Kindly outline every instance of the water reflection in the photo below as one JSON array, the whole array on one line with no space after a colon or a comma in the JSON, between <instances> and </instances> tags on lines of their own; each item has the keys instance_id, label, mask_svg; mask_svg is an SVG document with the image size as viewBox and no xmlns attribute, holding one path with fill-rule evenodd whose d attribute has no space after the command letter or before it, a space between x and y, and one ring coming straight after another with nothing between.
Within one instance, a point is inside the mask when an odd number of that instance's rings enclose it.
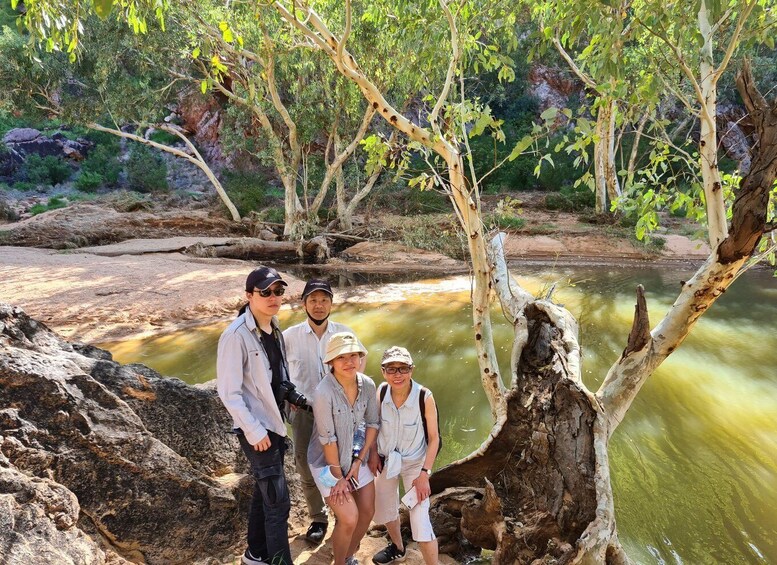
<instances>
[{"instance_id":1,"label":"water reflection","mask_svg":"<svg viewBox=\"0 0 777 565\"><path fill-rule=\"evenodd\" d=\"M777 285L769 273L759 272L743 276L702 319L686 342L646 384L613 439L611 447L612 474L620 536L630 555L640 563L777 563L777 370ZM469 284L465 277L361 289L349 303L338 305L333 318L350 324L370 350L366 372L379 378L379 354L393 343L408 346L417 363L416 377L432 388L440 406L445 445L440 457L445 463L477 448L491 427L491 418L478 377L470 327ZM651 319L654 325L674 300L683 280L690 278L691 272L653 269L560 269L519 273L520 281L535 295L556 284L555 298L578 316L584 364L584 381L594 389L624 347L634 312L634 289L637 283L645 285ZM225 324L142 341L107 345L119 362L144 362L162 373L193 382L204 382L215 376L215 347ZM494 307L496 349L503 371L508 365L513 331ZM287 309L281 315L283 326L298 322L305 316L299 309Z\"/></svg>"}]
</instances>

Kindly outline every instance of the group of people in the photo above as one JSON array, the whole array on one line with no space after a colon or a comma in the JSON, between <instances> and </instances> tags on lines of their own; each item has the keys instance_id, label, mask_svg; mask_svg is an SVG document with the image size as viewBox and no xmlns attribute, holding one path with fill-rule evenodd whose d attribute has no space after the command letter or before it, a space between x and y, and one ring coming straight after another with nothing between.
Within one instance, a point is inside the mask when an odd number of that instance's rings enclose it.
<instances>
[{"instance_id":1,"label":"group of people","mask_svg":"<svg viewBox=\"0 0 777 565\"><path fill-rule=\"evenodd\" d=\"M399 477L403 480L413 536L427 565L438 563L437 543L429 517L430 475L440 444L436 405L432 393L413 380L414 363L408 350L394 345L382 354L381 371L385 382L378 387L364 372L367 350L350 328L329 319L333 301L332 287L324 280L308 280L301 298L308 319L282 332L276 319L287 285L275 268L261 267L248 274L245 288L247 303L219 340L217 360L217 387L220 398L233 418L235 433L248 460L255 483L248 519L247 547L241 563L292 565L288 534L288 520L291 503L283 463L288 444L285 421L290 421L294 445L294 458L311 521L305 537L310 543L321 544L328 530L328 506L336 520L331 539L335 565L358 565L355 555L371 522L386 525L390 540L386 548L373 556L372 563L381 564L404 561L406 553L399 522Z\"/></svg>"}]
</instances>

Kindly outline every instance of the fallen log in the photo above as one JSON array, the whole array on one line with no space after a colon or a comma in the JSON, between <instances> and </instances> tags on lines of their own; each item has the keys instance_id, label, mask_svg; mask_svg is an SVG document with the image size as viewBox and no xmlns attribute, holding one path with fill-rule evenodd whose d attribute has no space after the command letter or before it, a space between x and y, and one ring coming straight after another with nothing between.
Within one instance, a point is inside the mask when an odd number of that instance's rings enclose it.
<instances>
[{"instance_id":1,"label":"fallen log","mask_svg":"<svg viewBox=\"0 0 777 565\"><path fill-rule=\"evenodd\" d=\"M241 238L230 240L222 244L215 245L195 244L184 249L184 253L198 257L215 258L213 257L265 261L292 261L300 259L308 263L318 263L325 262L329 257L329 249L325 238L321 236L299 242L281 241L271 241L255 238Z\"/></svg>"}]
</instances>

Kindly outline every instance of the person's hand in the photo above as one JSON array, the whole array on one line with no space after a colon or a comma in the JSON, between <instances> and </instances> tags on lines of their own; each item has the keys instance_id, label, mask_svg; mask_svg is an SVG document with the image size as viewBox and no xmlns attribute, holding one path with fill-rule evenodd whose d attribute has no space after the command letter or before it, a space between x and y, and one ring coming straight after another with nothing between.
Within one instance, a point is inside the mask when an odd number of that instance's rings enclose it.
<instances>
[{"instance_id":1,"label":"person's hand","mask_svg":"<svg viewBox=\"0 0 777 565\"><path fill-rule=\"evenodd\" d=\"M253 446L256 451L262 452L268 450L271 446L271 441L269 435L265 435L260 441Z\"/></svg>"},{"instance_id":2,"label":"person's hand","mask_svg":"<svg viewBox=\"0 0 777 565\"><path fill-rule=\"evenodd\" d=\"M430 496L431 492L429 481L429 475L425 471L421 471L418 477L411 483L415 486L419 502L424 500Z\"/></svg>"},{"instance_id":3,"label":"person's hand","mask_svg":"<svg viewBox=\"0 0 777 565\"><path fill-rule=\"evenodd\" d=\"M335 486L330 489L330 500L332 500L334 504L340 505L345 503L350 502L350 483L345 476L339 479Z\"/></svg>"},{"instance_id":4,"label":"person's hand","mask_svg":"<svg viewBox=\"0 0 777 565\"><path fill-rule=\"evenodd\" d=\"M382 467L379 456L376 449L372 448L370 452L368 459L368 466L372 474L376 476L382 472Z\"/></svg>"},{"instance_id":5,"label":"person's hand","mask_svg":"<svg viewBox=\"0 0 777 565\"><path fill-rule=\"evenodd\" d=\"M357 481L359 476L359 471L362 464L361 460L354 458L352 462L351 466L346 475L346 479L355 478Z\"/></svg>"}]
</instances>

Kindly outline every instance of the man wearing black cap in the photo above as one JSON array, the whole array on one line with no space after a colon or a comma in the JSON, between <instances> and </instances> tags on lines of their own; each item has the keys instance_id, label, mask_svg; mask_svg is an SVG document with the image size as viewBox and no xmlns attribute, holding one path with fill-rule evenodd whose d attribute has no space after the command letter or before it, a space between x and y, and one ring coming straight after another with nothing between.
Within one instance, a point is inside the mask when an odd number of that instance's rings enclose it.
<instances>
[{"instance_id":1,"label":"man wearing black cap","mask_svg":"<svg viewBox=\"0 0 777 565\"><path fill-rule=\"evenodd\" d=\"M217 359L217 391L223 403L233 418L235 432L250 464L255 483L248 519L248 547L242 557L243 565L259 565L265 563L292 565L288 536L288 520L290 508L290 498L283 467L284 453L286 449L286 429L283 416L283 394L280 383L289 378L282 335L275 317L280 308L287 284L274 268L260 267L249 274L246 281L246 297L248 301L239 315L224 332L219 340Z\"/></svg>"},{"instance_id":2,"label":"man wearing black cap","mask_svg":"<svg viewBox=\"0 0 777 565\"><path fill-rule=\"evenodd\" d=\"M349 327L329 320L333 302L333 293L329 283L319 279L312 279L307 282L302 294L302 304L307 316L306 320L285 330L283 334L285 341L291 381L296 385L298 391L312 401L314 389L326 374L328 370L322 360L330 337L337 332L353 332ZM306 538L310 543L319 544L325 536L328 525L328 518L324 502L312 476L307 459L307 451L314 427L313 414L307 411L297 410L291 416L296 468L300 475L309 514L312 522L306 533ZM365 369L363 362L359 370Z\"/></svg>"}]
</instances>

